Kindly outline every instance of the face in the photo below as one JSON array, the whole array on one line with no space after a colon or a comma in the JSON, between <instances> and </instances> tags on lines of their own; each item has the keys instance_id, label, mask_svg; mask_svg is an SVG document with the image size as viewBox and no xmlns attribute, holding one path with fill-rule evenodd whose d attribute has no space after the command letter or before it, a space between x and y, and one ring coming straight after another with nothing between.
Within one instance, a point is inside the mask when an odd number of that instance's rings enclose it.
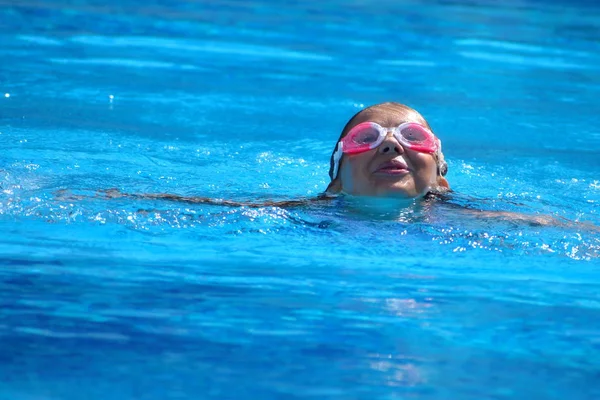
<instances>
[{"instance_id":1,"label":"face","mask_svg":"<svg viewBox=\"0 0 600 400\"><path fill-rule=\"evenodd\" d=\"M341 191L348 194L360 196L415 198L423 196L432 188L438 186L437 162L432 154L424 153L406 148L393 136L390 129L385 139L377 148L361 153L352 155L344 154L339 168L338 186ZM374 122L385 128L393 128L405 122L421 122L417 119L407 120L405 116L391 110L375 110L367 111L357 116L348 130L357 125L364 122Z\"/></svg>"}]
</instances>

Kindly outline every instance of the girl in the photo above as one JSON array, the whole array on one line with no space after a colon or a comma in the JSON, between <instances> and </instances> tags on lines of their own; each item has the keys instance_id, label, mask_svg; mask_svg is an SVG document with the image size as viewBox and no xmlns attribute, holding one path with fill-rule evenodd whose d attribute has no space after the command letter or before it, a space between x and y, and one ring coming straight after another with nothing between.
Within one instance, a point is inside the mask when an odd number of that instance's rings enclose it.
<instances>
[{"instance_id":1,"label":"girl","mask_svg":"<svg viewBox=\"0 0 600 400\"><path fill-rule=\"evenodd\" d=\"M425 119L415 110L402 104L389 102L375 105L360 111L351 118L343 129L331 157L329 173L331 180L326 192L330 194L348 194L358 196L385 197L395 197L407 199L417 199L432 193L441 193L449 190L449 184L444 177L448 170L442 151L441 141L434 135Z\"/></svg>"}]
</instances>

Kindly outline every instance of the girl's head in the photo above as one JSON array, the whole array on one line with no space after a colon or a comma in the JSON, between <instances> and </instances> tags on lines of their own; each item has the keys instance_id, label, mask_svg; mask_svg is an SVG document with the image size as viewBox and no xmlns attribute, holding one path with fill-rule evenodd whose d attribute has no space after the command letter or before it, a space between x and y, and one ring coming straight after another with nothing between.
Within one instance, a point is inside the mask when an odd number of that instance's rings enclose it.
<instances>
[{"instance_id":1,"label":"girl's head","mask_svg":"<svg viewBox=\"0 0 600 400\"><path fill-rule=\"evenodd\" d=\"M329 174L332 180L327 189L327 193L342 193L359 196L418 198L433 190L444 190L450 188L444 176L448 169L441 150L441 142L432 133L428 123L416 110L398 103L389 102L374 105L364 109L353 116L344 127L331 157Z\"/></svg>"}]
</instances>

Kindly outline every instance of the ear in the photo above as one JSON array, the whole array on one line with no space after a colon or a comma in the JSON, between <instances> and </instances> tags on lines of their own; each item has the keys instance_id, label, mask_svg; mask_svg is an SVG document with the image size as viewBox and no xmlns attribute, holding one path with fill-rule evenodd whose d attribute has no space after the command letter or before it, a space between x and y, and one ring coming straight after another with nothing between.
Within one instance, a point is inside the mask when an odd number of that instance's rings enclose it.
<instances>
[{"instance_id":1,"label":"ear","mask_svg":"<svg viewBox=\"0 0 600 400\"><path fill-rule=\"evenodd\" d=\"M442 176L438 176L437 179L438 186L443 187L447 189L451 189L450 188L448 181Z\"/></svg>"},{"instance_id":2,"label":"ear","mask_svg":"<svg viewBox=\"0 0 600 400\"><path fill-rule=\"evenodd\" d=\"M336 194L341 192L341 183L339 178L336 178L329 184L325 192L328 193L332 194Z\"/></svg>"}]
</instances>

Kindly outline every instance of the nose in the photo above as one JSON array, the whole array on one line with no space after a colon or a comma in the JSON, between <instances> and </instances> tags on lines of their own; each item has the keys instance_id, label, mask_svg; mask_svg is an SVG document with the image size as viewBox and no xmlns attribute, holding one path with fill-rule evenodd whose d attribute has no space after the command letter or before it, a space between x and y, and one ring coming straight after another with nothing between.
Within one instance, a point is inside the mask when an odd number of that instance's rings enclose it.
<instances>
[{"instance_id":1,"label":"nose","mask_svg":"<svg viewBox=\"0 0 600 400\"><path fill-rule=\"evenodd\" d=\"M388 132L388 133L383 142L379 145L378 152L381 154L402 154L405 152L403 147L394 136L392 132Z\"/></svg>"}]
</instances>

